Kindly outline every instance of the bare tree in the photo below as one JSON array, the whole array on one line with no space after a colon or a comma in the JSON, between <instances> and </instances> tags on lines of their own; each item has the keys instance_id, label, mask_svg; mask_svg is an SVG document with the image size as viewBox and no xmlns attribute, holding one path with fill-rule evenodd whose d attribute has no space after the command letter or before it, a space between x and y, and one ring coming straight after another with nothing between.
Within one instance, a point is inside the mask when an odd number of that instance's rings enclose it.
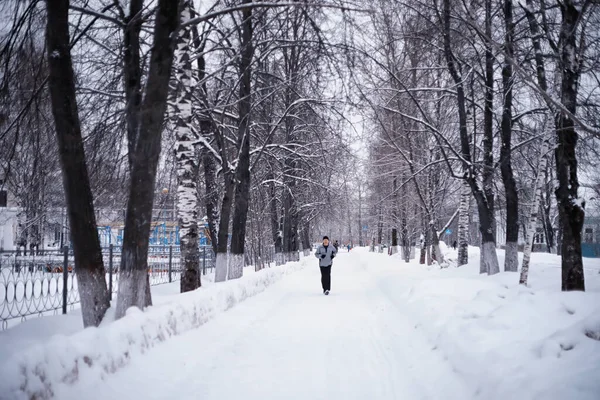
<instances>
[{"instance_id":1,"label":"bare tree","mask_svg":"<svg viewBox=\"0 0 600 400\"><path fill-rule=\"evenodd\" d=\"M119 286L116 316L123 317L127 309L132 306L143 308L147 303L148 280L147 276L148 264L147 260L156 171L161 148L161 142L163 119L165 112L175 44L172 37L178 26L180 14L178 2L159 0L157 7L154 35L154 45L151 53L149 71L140 113L141 120L132 169L129 197L126 213Z\"/></svg>"},{"instance_id":2,"label":"bare tree","mask_svg":"<svg viewBox=\"0 0 600 400\"><path fill-rule=\"evenodd\" d=\"M71 235L73 245L84 326L98 326L109 306L109 296L105 279L105 273L99 239L96 229L96 221L81 132L75 90L75 82L71 59L68 18L69 0L47 2L47 28L46 32L49 75L49 85L63 177Z\"/></svg>"},{"instance_id":3,"label":"bare tree","mask_svg":"<svg viewBox=\"0 0 600 400\"><path fill-rule=\"evenodd\" d=\"M181 279L181 292L195 290L200 284L199 263L198 190L199 166L196 157L196 144L198 140L198 136L192 125L192 99L193 83L191 53L191 39L190 28L183 28L180 32L175 54L176 58L175 62L176 98L173 109L176 137L176 147L175 151L177 168L177 208L181 253L181 257L183 264L183 273ZM191 11L189 1L182 2L181 23L183 24L191 18Z\"/></svg>"}]
</instances>

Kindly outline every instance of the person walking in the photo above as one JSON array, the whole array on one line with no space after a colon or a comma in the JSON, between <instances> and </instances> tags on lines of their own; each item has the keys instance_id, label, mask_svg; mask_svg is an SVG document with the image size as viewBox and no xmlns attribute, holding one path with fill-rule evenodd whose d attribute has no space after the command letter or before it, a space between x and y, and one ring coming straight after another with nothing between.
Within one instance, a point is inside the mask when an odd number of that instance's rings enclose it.
<instances>
[{"instance_id":1,"label":"person walking","mask_svg":"<svg viewBox=\"0 0 600 400\"><path fill-rule=\"evenodd\" d=\"M338 250L332 245L330 245L328 236L324 236L322 244L318 247L315 253L315 257L319 260L319 264L321 272L321 280L323 292L326 296L330 293L331 285L331 273L332 261L336 254Z\"/></svg>"}]
</instances>

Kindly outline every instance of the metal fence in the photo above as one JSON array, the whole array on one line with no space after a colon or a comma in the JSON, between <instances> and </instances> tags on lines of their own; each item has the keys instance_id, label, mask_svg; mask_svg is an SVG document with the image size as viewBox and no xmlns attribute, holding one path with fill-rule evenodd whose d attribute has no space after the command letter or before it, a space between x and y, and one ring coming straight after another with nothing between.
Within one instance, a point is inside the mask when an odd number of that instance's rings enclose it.
<instances>
[{"instance_id":1,"label":"metal fence","mask_svg":"<svg viewBox=\"0 0 600 400\"><path fill-rule=\"evenodd\" d=\"M67 247L65 250L37 251L27 253L15 252L0 252L0 318L2 331L8 327L9 321L19 318L23 321L30 316L39 316L57 314L61 311L64 315L80 301L77 285L77 279L74 273L74 259L71 251ZM151 285L158 285L180 280L182 268L180 260L178 246L159 246L162 248L150 248L148 259L148 269ZM111 293L116 293L119 281L118 269L121 261L120 248L111 246L102 250L108 288ZM204 276L215 267L214 256L211 246L201 246L199 254L201 271Z\"/></svg>"}]
</instances>

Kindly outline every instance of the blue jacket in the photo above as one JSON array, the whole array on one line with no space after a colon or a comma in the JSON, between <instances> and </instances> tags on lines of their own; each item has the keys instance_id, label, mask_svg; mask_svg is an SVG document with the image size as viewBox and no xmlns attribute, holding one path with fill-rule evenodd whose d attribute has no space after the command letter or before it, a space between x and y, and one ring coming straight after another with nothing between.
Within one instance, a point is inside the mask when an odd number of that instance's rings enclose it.
<instances>
[{"instance_id":1,"label":"blue jacket","mask_svg":"<svg viewBox=\"0 0 600 400\"><path fill-rule=\"evenodd\" d=\"M337 251L334 246L330 243L327 248L322 244L318 247L315 253L315 257L319 259L319 266L324 267L331 266L333 257L336 255ZM325 255L325 257L321 258L322 255Z\"/></svg>"}]
</instances>

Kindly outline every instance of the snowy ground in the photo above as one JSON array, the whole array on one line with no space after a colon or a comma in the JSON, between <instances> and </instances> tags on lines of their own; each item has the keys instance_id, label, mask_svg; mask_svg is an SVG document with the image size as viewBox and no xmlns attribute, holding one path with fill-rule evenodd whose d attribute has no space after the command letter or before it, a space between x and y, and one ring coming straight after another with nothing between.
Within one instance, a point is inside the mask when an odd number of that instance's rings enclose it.
<instances>
[{"instance_id":1,"label":"snowy ground","mask_svg":"<svg viewBox=\"0 0 600 400\"><path fill-rule=\"evenodd\" d=\"M283 266L246 274L242 280L207 286L192 294L157 296L159 305L146 313L132 313L123 320L78 333L68 323L56 324L61 316L40 319L33 324L27 322L14 329L43 331L54 324L54 332L70 334L59 343L38 334L39 345L7 351L14 343L13 328L0 334L0 354L4 364L0 377L0 398L19 398L19 386L52 388L40 398L71 399L243 399L461 399L542 399L599 400L600 389L600 260L585 260L587 293L560 293L559 258L544 254L534 254L529 288L519 286L517 273L502 273L493 277L479 276L477 249L471 249L469 266L442 269L405 263L398 258L357 249L339 255L333 264L331 296L325 298L320 291L319 272L312 257ZM143 326L144 340L139 340L136 325ZM192 322L200 314L202 323ZM119 359L120 351L128 355Z\"/></svg>"},{"instance_id":2,"label":"snowy ground","mask_svg":"<svg viewBox=\"0 0 600 400\"><path fill-rule=\"evenodd\" d=\"M60 310L48 311L39 316L33 315L22 321L17 318L10 320L8 324L9 329L0 333L0 360L5 360L37 344L47 343L54 335L72 335L82 330L83 326L80 307L80 303L69 306L67 315L62 315ZM177 296L180 292L180 281L151 286L153 303L157 305L175 301ZM213 275L202 276L202 284L207 287L213 284ZM118 295L112 293L113 303Z\"/></svg>"}]
</instances>

